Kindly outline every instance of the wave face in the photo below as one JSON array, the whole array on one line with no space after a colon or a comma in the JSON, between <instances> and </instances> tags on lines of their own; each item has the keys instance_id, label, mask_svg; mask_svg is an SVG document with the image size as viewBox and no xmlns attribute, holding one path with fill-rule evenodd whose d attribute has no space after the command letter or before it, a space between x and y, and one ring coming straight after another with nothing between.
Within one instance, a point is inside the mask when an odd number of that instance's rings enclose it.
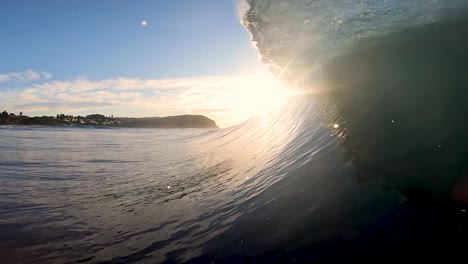
<instances>
[{"instance_id":1,"label":"wave face","mask_svg":"<svg viewBox=\"0 0 468 264\"><path fill-rule=\"evenodd\" d=\"M307 94L291 100L286 108L297 109L287 116L287 126L300 126L300 132L288 135L294 154L285 158L291 162L299 157L308 157L300 167L288 168L288 173L278 182L256 196L250 213L244 215L223 236L231 238L207 248L207 255L218 253L222 256L254 256L262 261L318 260L327 261L350 257L423 255L428 256L451 254L459 257L460 246L467 241L459 234L466 232L466 218L460 216L453 198L466 202L468 167L468 65L468 1L394 1L388 0L360 1L330 0L288 1L282 0L249 0L249 8L243 16L242 23L250 32L264 63L288 85L300 89ZM318 143L314 132L318 124L326 131ZM327 144L337 144L311 153L306 151ZM278 220L272 225L263 221L272 215ZM275 124L266 130L278 129ZM312 110L306 104L317 105ZM419 245L418 250L411 245Z\"/></svg>"},{"instance_id":2,"label":"wave face","mask_svg":"<svg viewBox=\"0 0 468 264\"><path fill-rule=\"evenodd\" d=\"M323 116L329 123L338 125L346 149L360 173L358 177L362 179L382 177L399 190L414 189L436 196L446 195L460 177L465 173L467 165L467 124L463 121L468 115L466 62L468 58L468 30L467 1L359 1L270 1L252 0L243 20L244 25L250 31L264 61L289 84L313 92L322 103Z\"/></svg>"}]
</instances>

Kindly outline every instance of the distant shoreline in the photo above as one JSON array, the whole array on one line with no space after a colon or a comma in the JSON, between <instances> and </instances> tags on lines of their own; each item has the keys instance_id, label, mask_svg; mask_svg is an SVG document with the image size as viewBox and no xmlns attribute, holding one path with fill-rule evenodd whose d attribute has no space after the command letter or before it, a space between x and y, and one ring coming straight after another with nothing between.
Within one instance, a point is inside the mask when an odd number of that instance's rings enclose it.
<instances>
[{"instance_id":1,"label":"distant shoreline","mask_svg":"<svg viewBox=\"0 0 468 264\"><path fill-rule=\"evenodd\" d=\"M70 125L87 126L110 127L123 127L146 128L219 128L214 120L202 115L183 115L163 117L146 117L142 118L106 116L99 114L88 115L84 117L80 116L64 115L51 116L33 117L22 115L8 114L5 110L0 117L0 125L7 125L30 126L36 125L43 126L53 126Z\"/></svg>"}]
</instances>

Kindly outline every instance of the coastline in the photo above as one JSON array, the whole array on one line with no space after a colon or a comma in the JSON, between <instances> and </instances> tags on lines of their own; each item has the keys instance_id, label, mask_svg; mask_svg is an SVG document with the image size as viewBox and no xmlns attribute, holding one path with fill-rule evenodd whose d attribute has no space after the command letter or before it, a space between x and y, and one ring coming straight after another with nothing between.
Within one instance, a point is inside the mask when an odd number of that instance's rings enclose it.
<instances>
[{"instance_id":1,"label":"coastline","mask_svg":"<svg viewBox=\"0 0 468 264\"><path fill-rule=\"evenodd\" d=\"M125 117L115 117L111 116L107 117L103 115L97 114L89 115L84 117L80 116L62 115L53 116L31 117L22 115L6 114L2 114L0 121L0 125L31 126L69 126L73 125L80 126L111 127L123 127L146 128L219 128L214 120L202 115L183 115L163 117L145 117L141 118Z\"/></svg>"}]
</instances>

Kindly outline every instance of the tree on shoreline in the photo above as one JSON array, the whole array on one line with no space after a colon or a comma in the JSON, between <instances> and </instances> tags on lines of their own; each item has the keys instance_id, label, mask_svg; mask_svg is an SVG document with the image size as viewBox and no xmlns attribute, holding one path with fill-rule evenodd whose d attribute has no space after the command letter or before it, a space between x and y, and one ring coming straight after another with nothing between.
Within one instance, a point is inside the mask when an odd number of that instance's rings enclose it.
<instances>
[{"instance_id":1,"label":"tree on shoreline","mask_svg":"<svg viewBox=\"0 0 468 264\"><path fill-rule=\"evenodd\" d=\"M1 121L4 122L9 122L9 113L5 110L4 110L1 115Z\"/></svg>"}]
</instances>

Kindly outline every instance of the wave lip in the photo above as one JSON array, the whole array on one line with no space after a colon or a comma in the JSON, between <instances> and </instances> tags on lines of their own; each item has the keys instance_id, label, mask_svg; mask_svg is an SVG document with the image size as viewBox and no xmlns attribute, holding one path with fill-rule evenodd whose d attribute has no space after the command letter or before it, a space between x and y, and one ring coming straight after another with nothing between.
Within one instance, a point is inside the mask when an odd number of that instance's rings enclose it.
<instances>
[{"instance_id":1,"label":"wave lip","mask_svg":"<svg viewBox=\"0 0 468 264\"><path fill-rule=\"evenodd\" d=\"M309 58L313 56L314 60L321 60L342 52L356 45L360 40L380 37L392 32L414 27L419 27L447 19L452 20L465 17L464 14L453 14L468 7L468 2L461 0L443 0L425 1L423 5L419 0L399 1L378 0L364 1L330 0L297 1L275 0L248 0L249 9L243 13L241 22L251 34L252 40L256 45L264 63L270 66L275 73L281 72L293 60L301 61L301 57L305 55ZM305 62L305 64L297 63L303 67L310 63Z\"/></svg>"}]
</instances>

